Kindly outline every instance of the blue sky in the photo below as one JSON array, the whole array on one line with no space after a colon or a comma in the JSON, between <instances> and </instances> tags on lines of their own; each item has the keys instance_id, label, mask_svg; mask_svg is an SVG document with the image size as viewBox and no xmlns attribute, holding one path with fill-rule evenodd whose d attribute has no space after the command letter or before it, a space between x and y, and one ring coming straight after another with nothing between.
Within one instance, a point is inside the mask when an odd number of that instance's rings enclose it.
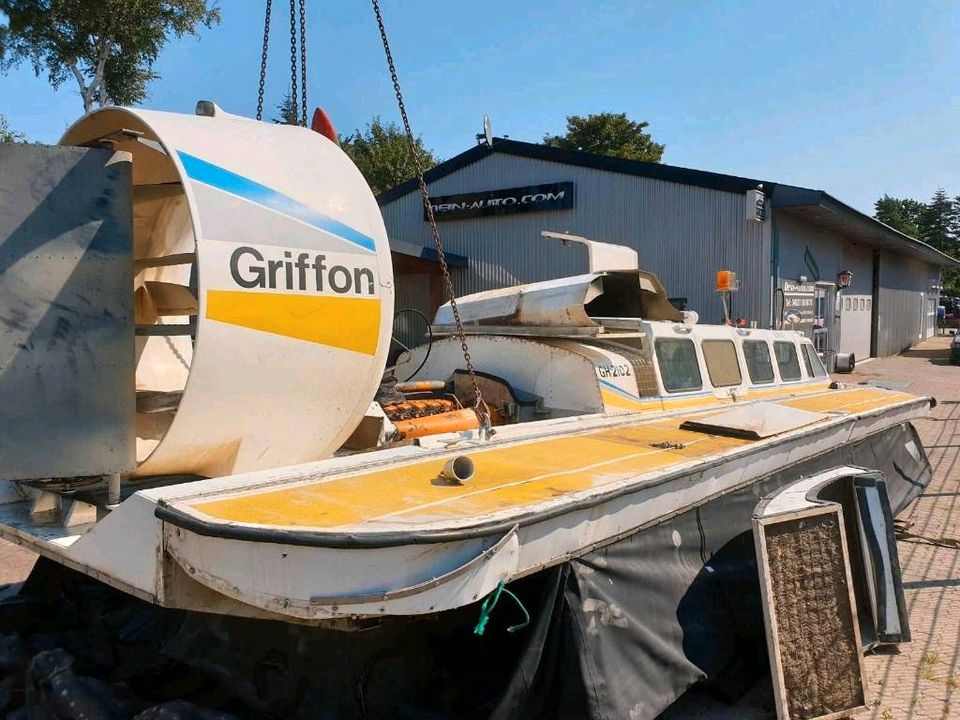
<instances>
[{"instance_id":1,"label":"blue sky","mask_svg":"<svg viewBox=\"0 0 960 720\"><path fill-rule=\"evenodd\" d=\"M809 2L795 4L758 2L514 1L461 2L384 0L384 10L414 129L444 159L472 146L483 113L491 115L495 134L533 142L564 129L566 115L615 110L649 122L655 139L666 144L666 163L824 189L866 212L881 193L927 199L938 186L960 195L960 4L956 0ZM341 132L365 125L375 114L393 120L397 113L372 12L364 0L308 1L309 102L324 106ZM223 24L195 38L172 42L162 55L146 106L192 113L196 99L213 99L230 112L254 115L262 28L262 2L222 0ZM82 108L75 86L68 83L55 92L26 65L0 78L0 113L33 141L54 142ZM289 81L289 41L283 2L277 1L267 94L275 105Z\"/></svg>"}]
</instances>

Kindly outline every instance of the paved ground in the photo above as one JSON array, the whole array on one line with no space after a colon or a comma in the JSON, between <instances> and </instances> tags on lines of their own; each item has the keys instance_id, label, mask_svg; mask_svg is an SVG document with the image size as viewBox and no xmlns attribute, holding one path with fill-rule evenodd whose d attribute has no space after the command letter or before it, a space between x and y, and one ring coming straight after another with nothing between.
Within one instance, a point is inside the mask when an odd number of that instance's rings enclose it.
<instances>
[{"instance_id":1,"label":"paved ground","mask_svg":"<svg viewBox=\"0 0 960 720\"><path fill-rule=\"evenodd\" d=\"M960 549L921 541L899 541L898 548L902 566L913 641L902 648L899 655L870 657L867 662L872 706L869 714L862 716L882 720L946 720L960 717ZM909 532L933 539L960 539L960 366L952 366L948 359L949 338L935 338L898 357L866 363L853 377L860 381L875 379L899 379L910 382L908 391L931 395L939 401L931 417L916 424L934 470L934 478L924 493L901 517L914 522Z\"/></svg>"},{"instance_id":2,"label":"paved ground","mask_svg":"<svg viewBox=\"0 0 960 720\"><path fill-rule=\"evenodd\" d=\"M899 548L914 641L894 655L878 655L867 658L870 709L857 720L949 720L960 717L960 550L927 541L900 541ZM934 479L923 495L901 516L913 522L910 532L934 540L960 538L960 367L950 365L947 358L948 338L935 338L900 356L862 363L855 374L837 377L844 382L893 381L908 383L908 391L937 397L939 404L930 418L916 423L934 470ZM720 705L695 692L689 693L667 714L670 720L765 720L774 716L769 681L759 684L736 706ZM34 555L0 540L0 585L22 581L32 567Z\"/></svg>"},{"instance_id":3,"label":"paved ground","mask_svg":"<svg viewBox=\"0 0 960 720\"><path fill-rule=\"evenodd\" d=\"M20 582L26 578L34 564L36 555L17 546L4 541L0 539L0 586Z\"/></svg>"}]
</instances>

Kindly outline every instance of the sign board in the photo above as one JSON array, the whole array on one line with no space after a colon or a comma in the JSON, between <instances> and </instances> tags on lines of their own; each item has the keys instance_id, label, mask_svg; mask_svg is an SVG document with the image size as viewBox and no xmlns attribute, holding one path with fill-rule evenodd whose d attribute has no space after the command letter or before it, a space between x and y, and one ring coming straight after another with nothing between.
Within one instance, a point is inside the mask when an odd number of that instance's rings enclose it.
<instances>
[{"instance_id":1,"label":"sign board","mask_svg":"<svg viewBox=\"0 0 960 720\"><path fill-rule=\"evenodd\" d=\"M486 216L571 209L574 205L574 182L554 183L434 197L430 199L435 218L439 221L463 219ZM426 209L423 217L426 221Z\"/></svg>"},{"instance_id":2,"label":"sign board","mask_svg":"<svg viewBox=\"0 0 960 720\"><path fill-rule=\"evenodd\" d=\"M812 282L804 282L787 279L783 281L783 288L784 292L789 294L796 293L814 295L817 286Z\"/></svg>"},{"instance_id":3,"label":"sign board","mask_svg":"<svg viewBox=\"0 0 960 720\"><path fill-rule=\"evenodd\" d=\"M783 280L783 305L784 315L793 312L800 316L799 325L812 325L817 318L815 297L816 291L816 285L812 282L802 282L798 280Z\"/></svg>"},{"instance_id":4,"label":"sign board","mask_svg":"<svg viewBox=\"0 0 960 720\"><path fill-rule=\"evenodd\" d=\"M764 192L759 189L747 191L747 219L758 222L764 222L766 218L766 198Z\"/></svg>"}]
</instances>

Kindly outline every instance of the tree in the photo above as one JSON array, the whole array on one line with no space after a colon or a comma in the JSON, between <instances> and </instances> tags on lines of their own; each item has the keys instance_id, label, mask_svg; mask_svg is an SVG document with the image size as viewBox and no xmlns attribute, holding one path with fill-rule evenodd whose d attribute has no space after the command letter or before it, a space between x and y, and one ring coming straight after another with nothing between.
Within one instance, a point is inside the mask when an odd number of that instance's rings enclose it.
<instances>
[{"instance_id":1,"label":"tree","mask_svg":"<svg viewBox=\"0 0 960 720\"><path fill-rule=\"evenodd\" d=\"M352 134L338 137L341 147L347 154L362 173L375 194L379 194L416 176L416 169L412 160L407 139L403 129L393 122L384 124L378 115L367 126L363 133L358 129ZM415 148L424 171L433 167L440 161L431 151L425 148L421 138L417 137L415 141Z\"/></svg>"},{"instance_id":2,"label":"tree","mask_svg":"<svg viewBox=\"0 0 960 720\"><path fill-rule=\"evenodd\" d=\"M914 238L919 238L920 234L919 230L921 218L926 208L925 204L912 199L897 199L886 194L875 203L875 218L895 229Z\"/></svg>"},{"instance_id":3,"label":"tree","mask_svg":"<svg viewBox=\"0 0 960 720\"><path fill-rule=\"evenodd\" d=\"M942 188L936 191L931 200L926 206L920 218L920 236L923 241L944 252L951 253L956 251L957 238L953 231L956 221L956 209L953 202Z\"/></svg>"},{"instance_id":4,"label":"tree","mask_svg":"<svg viewBox=\"0 0 960 720\"><path fill-rule=\"evenodd\" d=\"M956 195L952 201L953 209L952 219L950 231L956 243L960 246L960 195Z\"/></svg>"},{"instance_id":5,"label":"tree","mask_svg":"<svg viewBox=\"0 0 960 720\"><path fill-rule=\"evenodd\" d=\"M275 109L280 114L273 118L273 122L279 124L299 125L299 110L295 100L289 90Z\"/></svg>"},{"instance_id":6,"label":"tree","mask_svg":"<svg viewBox=\"0 0 960 720\"><path fill-rule=\"evenodd\" d=\"M938 189L929 203L924 203L911 199L898 199L885 195L875 203L875 218L954 257L960 257L960 195L951 200L943 189ZM943 296L960 296L960 272L952 270L944 270L942 276Z\"/></svg>"},{"instance_id":7,"label":"tree","mask_svg":"<svg viewBox=\"0 0 960 720\"><path fill-rule=\"evenodd\" d=\"M23 134L9 128L6 118L0 113L0 143L20 143L25 142L25 137Z\"/></svg>"},{"instance_id":8,"label":"tree","mask_svg":"<svg viewBox=\"0 0 960 720\"><path fill-rule=\"evenodd\" d=\"M563 135L545 135L542 142L546 145L573 150L577 150L627 159L660 163L666 146L654 142L651 135L645 131L649 123L632 121L623 113L605 112L584 117L575 115L567 117L567 132Z\"/></svg>"},{"instance_id":9,"label":"tree","mask_svg":"<svg viewBox=\"0 0 960 720\"><path fill-rule=\"evenodd\" d=\"M132 105L145 99L149 82L157 77L153 66L163 46L171 36L196 35L200 26L210 27L220 21L220 12L213 0L0 0L0 11L8 17L7 26L0 25L0 70L7 70L25 60L30 61L38 77L45 69L50 84L57 89L71 75L77 81L85 113L97 105L117 104Z\"/></svg>"}]
</instances>

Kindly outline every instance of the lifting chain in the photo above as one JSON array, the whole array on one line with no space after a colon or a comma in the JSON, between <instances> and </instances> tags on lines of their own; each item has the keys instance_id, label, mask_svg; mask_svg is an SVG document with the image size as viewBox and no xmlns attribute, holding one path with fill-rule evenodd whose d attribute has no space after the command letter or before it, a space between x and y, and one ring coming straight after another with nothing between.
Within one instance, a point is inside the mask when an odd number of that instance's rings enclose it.
<instances>
[{"instance_id":1,"label":"lifting chain","mask_svg":"<svg viewBox=\"0 0 960 720\"><path fill-rule=\"evenodd\" d=\"M291 85L290 100L294 123L299 125L298 92L297 69L297 23L296 0L290 0L290 40L291 62Z\"/></svg>"},{"instance_id":2,"label":"lifting chain","mask_svg":"<svg viewBox=\"0 0 960 720\"><path fill-rule=\"evenodd\" d=\"M302 111L301 124L306 127L308 125L307 82L306 19L305 0L299 0L300 42L301 82L301 107ZM294 102L297 98L293 98Z\"/></svg>"},{"instance_id":3,"label":"lifting chain","mask_svg":"<svg viewBox=\"0 0 960 720\"><path fill-rule=\"evenodd\" d=\"M408 117L381 10L379 0L371 0L376 17L387 62L410 152L415 168L427 219L437 254L445 286L467 370L471 379L475 397L474 409L480 417L482 434L487 437L495 433L491 425L490 410L482 396L468 347L442 242L424 176L424 172Z\"/></svg>"},{"instance_id":4,"label":"lifting chain","mask_svg":"<svg viewBox=\"0 0 960 720\"><path fill-rule=\"evenodd\" d=\"M308 121L307 84L306 16L305 0L299 0L299 14L297 10L297 0L290 0L290 46L291 68L290 104L295 124L306 126ZM266 5L258 93L256 120L262 120L267 66L272 5L272 0L266 0ZM298 54L300 66L300 91L298 94L298 76L297 66ZM299 15L299 44L297 37Z\"/></svg>"},{"instance_id":5,"label":"lifting chain","mask_svg":"<svg viewBox=\"0 0 960 720\"><path fill-rule=\"evenodd\" d=\"M256 118L258 121L262 120L262 116L264 99L264 91L266 75L270 28L272 0L266 0L266 4L261 62L259 80L258 98Z\"/></svg>"}]
</instances>

